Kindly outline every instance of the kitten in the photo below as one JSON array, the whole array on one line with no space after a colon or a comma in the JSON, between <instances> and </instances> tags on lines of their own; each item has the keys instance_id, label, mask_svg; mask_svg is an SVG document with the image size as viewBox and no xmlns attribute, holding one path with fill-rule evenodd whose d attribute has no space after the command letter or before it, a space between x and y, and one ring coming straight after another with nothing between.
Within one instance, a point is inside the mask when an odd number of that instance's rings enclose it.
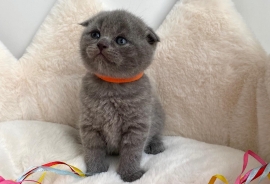
<instances>
[{"instance_id":1,"label":"kitten","mask_svg":"<svg viewBox=\"0 0 270 184\"><path fill-rule=\"evenodd\" d=\"M161 138L161 132L163 127L165 116L163 110L159 101L152 91L148 77L142 73L151 63L152 59L159 37L139 18L125 11L117 10L118 11L102 12L81 24L86 27L82 35L80 45L81 54L84 65L88 71L82 81L81 100L80 133L84 150L87 169L87 173L98 173L107 171L109 166L105 161L106 154L120 154L120 160L119 167L117 171L123 180L130 182L140 178L145 172L139 167L143 150L149 154L156 154L165 150Z\"/></svg>"}]
</instances>

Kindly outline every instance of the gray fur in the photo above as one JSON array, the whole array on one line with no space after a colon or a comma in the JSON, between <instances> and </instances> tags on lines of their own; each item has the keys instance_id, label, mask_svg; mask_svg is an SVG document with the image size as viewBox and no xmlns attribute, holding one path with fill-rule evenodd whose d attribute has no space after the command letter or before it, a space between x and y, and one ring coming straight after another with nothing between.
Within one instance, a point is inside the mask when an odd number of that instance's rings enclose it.
<instances>
[{"instance_id":1,"label":"gray fur","mask_svg":"<svg viewBox=\"0 0 270 184\"><path fill-rule=\"evenodd\" d=\"M86 166L87 165L87 173L98 173L107 171L109 166L105 159L106 154L120 154L120 163L117 171L123 180L130 182L140 178L144 172L140 167L140 163L143 150L147 153L152 154L156 154L162 152L164 148L161 138L161 134L165 118L163 110L159 101L152 91L148 77L144 74L142 78L133 82L120 84L105 82L97 77L92 73L120 78L127 77L131 77L143 71L151 64L156 45L159 40L158 36L140 19L125 11L116 10L118 11L103 12L80 24L86 27L82 35L80 45L82 59L84 64L88 71L82 81L81 98L81 102L80 133L84 149ZM115 40L119 36L126 38L128 41L126 45L118 45ZM94 31L100 31L100 38L92 38L91 34ZM102 52L103 55L98 54Z\"/></svg>"}]
</instances>

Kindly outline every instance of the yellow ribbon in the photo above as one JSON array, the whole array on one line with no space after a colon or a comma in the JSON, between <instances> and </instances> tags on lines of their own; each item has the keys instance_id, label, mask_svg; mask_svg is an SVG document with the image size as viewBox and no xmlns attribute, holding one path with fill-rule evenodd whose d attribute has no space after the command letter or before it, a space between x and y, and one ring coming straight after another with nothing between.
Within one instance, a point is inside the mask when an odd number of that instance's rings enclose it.
<instances>
[{"instance_id":1,"label":"yellow ribbon","mask_svg":"<svg viewBox=\"0 0 270 184\"><path fill-rule=\"evenodd\" d=\"M229 184L227 180L223 175L217 175L219 174L215 175L211 178L211 179L208 184L214 184L216 180L217 179L221 180L224 184Z\"/></svg>"},{"instance_id":2,"label":"yellow ribbon","mask_svg":"<svg viewBox=\"0 0 270 184\"><path fill-rule=\"evenodd\" d=\"M74 166L67 164L65 164L71 167L78 175L82 177L87 177L85 175L81 170ZM45 177L47 172L45 171L38 180L39 183L43 183L41 182L43 181ZM58 166L56 165L54 166L50 166L53 167Z\"/></svg>"}]
</instances>

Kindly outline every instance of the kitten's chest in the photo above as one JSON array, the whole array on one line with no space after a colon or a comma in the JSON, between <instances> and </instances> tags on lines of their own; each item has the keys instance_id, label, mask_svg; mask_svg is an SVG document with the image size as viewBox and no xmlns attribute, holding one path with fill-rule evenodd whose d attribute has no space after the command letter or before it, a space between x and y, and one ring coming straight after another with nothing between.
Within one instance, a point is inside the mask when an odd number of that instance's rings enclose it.
<instances>
[{"instance_id":1,"label":"kitten's chest","mask_svg":"<svg viewBox=\"0 0 270 184\"><path fill-rule=\"evenodd\" d=\"M103 99L104 103L103 109L104 110L99 112L102 117L103 115L103 121L98 123L102 124L102 130L107 146L107 152L110 153L118 153L122 138L123 126L125 126L128 122L128 117L127 119L129 109L131 104L129 106L129 103L125 100L124 100L117 98L108 98L107 100Z\"/></svg>"},{"instance_id":2,"label":"kitten's chest","mask_svg":"<svg viewBox=\"0 0 270 184\"><path fill-rule=\"evenodd\" d=\"M146 112L142 110L145 108L145 100L142 100L142 97L133 95L129 96L128 95L124 96L113 96L107 95L109 96L103 96L103 98L97 99L95 103L98 103L100 106L99 111L94 113L100 117L95 123L101 125L102 133L103 131L104 138L107 144L107 153L118 153L121 144L122 136L128 128L126 127L133 126L132 122L136 121L141 114Z\"/></svg>"},{"instance_id":3,"label":"kitten's chest","mask_svg":"<svg viewBox=\"0 0 270 184\"><path fill-rule=\"evenodd\" d=\"M123 133L127 130L129 126L133 126L132 123L136 123L136 120L140 118L144 114L148 112L147 106L149 106L151 93L150 93L147 80L145 83L146 78L144 77L143 81L139 81L134 83L129 84L117 85L106 83L99 81L88 80L91 81L88 85L84 85L81 95L83 106L84 114L87 114L87 118L84 119L90 119L89 125L101 131L107 145L107 151L110 153L117 153L119 149L121 142Z\"/></svg>"}]
</instances>

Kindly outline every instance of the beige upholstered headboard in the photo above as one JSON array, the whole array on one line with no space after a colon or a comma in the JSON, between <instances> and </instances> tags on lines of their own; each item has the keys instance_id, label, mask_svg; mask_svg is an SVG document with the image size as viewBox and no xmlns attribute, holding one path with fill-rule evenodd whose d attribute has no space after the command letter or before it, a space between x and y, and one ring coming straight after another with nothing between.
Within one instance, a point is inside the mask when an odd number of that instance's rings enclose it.
<instances>
[{"instance_id":1,"label":"beige upholstered headboard","mask_svg":"<svg viewBox=\"0 0 270 184\"><path fill-rule=\"evenodd\" d=\"M50 11L56 0L35 0L11 1L5 0L7 1L0 1L0 41L4 43L4 44L16 58L20 58L29 44L30 44L33 37L46 16ZM242 15L247 23L268 53L270 53L270 23L269 21L270 13L269 9L270 5L270 1L260 0L252 1L254 0L233 0L238 10ZM159 26L177 0L103 0L99 0L102 1L106 9L110 9L123 8L128 9L145 19L147 23L151 25L155 29Z\"/></svg>"}]
</instances>

